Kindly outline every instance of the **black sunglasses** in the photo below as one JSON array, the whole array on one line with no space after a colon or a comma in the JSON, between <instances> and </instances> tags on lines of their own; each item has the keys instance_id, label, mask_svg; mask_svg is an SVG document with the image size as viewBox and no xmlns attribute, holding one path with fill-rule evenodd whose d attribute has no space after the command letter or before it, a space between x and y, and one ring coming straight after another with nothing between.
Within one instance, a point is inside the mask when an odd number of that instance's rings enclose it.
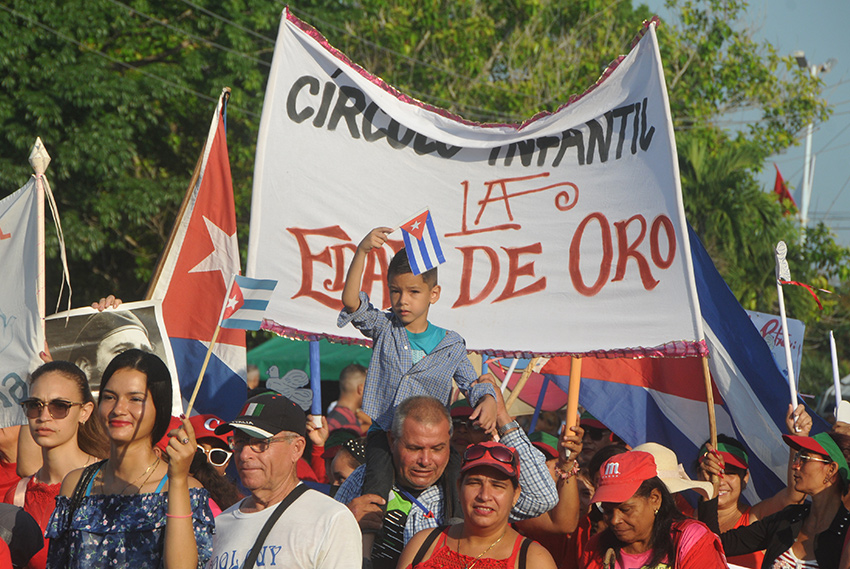
<instances>
[{"instance_id":1,"label":"black sunglasses","mask_svg":"<svg viewBox=\"0 0 850 569\"><path fill-rule=\"evenodd\" d=\"M474 422L468 419L453 419L452 422L454 429L464 428L468 430L479 431L485 430Z\"/></svg>"},{"instance_id":2,"label":"black sunglasses","mask_svg":"<svg viewBox=\"0 0 850 569\"><path fill-rule=\"evenodd\" d=\"M487 453L494 459L500 462L514 466L518 465L518 456L516 452L511 450L506 447L500 446L491 447L480 444L475 444L468 447L464 453L463 459L463 463L480 459Z\"/></svg>"},{"instance_id":3,"label":"black sunglasses","mask_svg":"<svg viewBox=\"0 0 850 569\"><path fill-rule=\"evenodd\" d=\"M46 406L50 415L54 419L62 419L67 416L71 407L84 404L80 402L75 402L59 399L54 399L50 401L44 401L34 398L30 398L20 402L23 408L26 416L31 419L37 419L41 414L42 408Z\"/></svg>"},{"instance_id":4,"label":"black sunglasses","mask_svg":"<svg viewBox=\"0 0 850 569\"><path fill-rule=\"evenodd\" d=\"M589 436L592 440L597 441L602 440L604 436L605 436L607 432L605 429L601 429L592 427L586 427L585 430L585 434Z\"/></svg>"}]
</instances>

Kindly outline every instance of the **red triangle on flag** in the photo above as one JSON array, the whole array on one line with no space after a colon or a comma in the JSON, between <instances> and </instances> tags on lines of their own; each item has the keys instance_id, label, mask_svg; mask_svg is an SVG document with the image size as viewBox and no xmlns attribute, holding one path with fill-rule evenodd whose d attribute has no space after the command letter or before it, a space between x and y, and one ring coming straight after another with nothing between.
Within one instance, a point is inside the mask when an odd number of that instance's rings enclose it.
<instances>
[{"instance_id":1,"label":"red triangle on flag","mask_svg":"<svg viewBox=\"0 0 850 569\"><path fill-rule=\"evenodd\" d=\"M233 282L232 288L228 298L224 313L223 312L222 320L229 318L244 305L244 296L237 282Z\"/></svg>"},{"instance_id":2,"label":"red triangle on flag","mask_svg":"<svg viewBox=\"0 0 850 569\"><path fill-rule=\"evenodd\" d=\"M400 226L401 229L407 232L418 240L422 240L424 231L426 226L426 222L429 215L429 210L426 210L415 217Z\"/></svg>"}]
</instances>

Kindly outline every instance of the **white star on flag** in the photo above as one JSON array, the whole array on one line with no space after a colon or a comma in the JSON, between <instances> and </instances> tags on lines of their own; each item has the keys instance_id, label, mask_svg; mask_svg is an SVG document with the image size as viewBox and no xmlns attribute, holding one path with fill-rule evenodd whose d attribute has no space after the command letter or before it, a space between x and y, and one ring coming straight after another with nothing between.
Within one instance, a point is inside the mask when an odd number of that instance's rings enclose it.
<instances>
[{"instance_id":1,"label":"white star on flag","mask_svg":"<svg viewBox=\"0 0 850 569\"><path fill-rule=\"evenodd\" d=\"M214 249L209 255L188 272L193 273L219 271L222 276L223 285L227 286L231 275L239 272L240 268L239 258L232 258L231 253L238 254L238 245L236 233L229 235L214 223L204 216L204 220Z\"/></svg>"}]
</instances>

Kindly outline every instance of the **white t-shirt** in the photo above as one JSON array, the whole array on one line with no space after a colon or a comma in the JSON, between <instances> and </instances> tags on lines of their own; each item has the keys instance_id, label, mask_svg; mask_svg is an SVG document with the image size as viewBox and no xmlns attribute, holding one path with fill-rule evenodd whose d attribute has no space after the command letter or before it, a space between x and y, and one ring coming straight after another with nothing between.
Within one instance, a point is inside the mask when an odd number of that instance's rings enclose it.
<instances>
[{"instance_id":1,"label":"white t-shirt","mask_svg":"<svg viewBox=\"0 0 850 569\"><path fill-rule=\"evenodd\" d=\"M353 515L346 506L317 491L309 490L289 506L271 530L257 558L256 567L274 567L298 569L360 569L362 565L362 541L360 529ZM216 530L213 541L213 554L206 569L234 569L242 567L244 561L266 521L275 509L276 504L256 513L245 513L239 510L243 500L216 516Z\"/></svg>"}]
</instances>

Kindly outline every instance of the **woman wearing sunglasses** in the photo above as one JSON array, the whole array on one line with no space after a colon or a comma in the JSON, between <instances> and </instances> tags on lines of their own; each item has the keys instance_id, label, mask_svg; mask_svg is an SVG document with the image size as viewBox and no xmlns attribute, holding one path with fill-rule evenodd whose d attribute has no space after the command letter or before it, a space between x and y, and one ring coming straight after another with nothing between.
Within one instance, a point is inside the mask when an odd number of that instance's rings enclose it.
<instances>
[{"instance_id":1,"label":"woman wearing sunglasses","mask_svg":"<svg viewBox=\"0 0 850 569\"><path fill-rule=\"evenodd\" d=\"M155 355L132 348L116 356L104 371L96 414L105 423L110 446L108 459L70 473L65 479L46 533L50 540L47 568L92 568L99 567L187 569L204 567L211 555L213 520L208 503L208 494L188 472L197 449L193 430L188 420L170 432L171 439L166 449L167 465L153 449L155 443L168 431L172 401L171 376L165 364Z\"/></svg>"},{"instance_id":2,"label":"woman wearing sunglasses","mask_svg":"<svg viewBox=\"0 0 850 569\"><path fill-rule=\"evenodd\" d=\"M850 522L850 514L841 501L847 493L849 476L850 436L833 433L818 433L812 437L783 434L783 439L795 452L792 461L794 490L807 495L811 499L810 503L789 506L748 526L721 533L722 543L728 555L739 555L763 549L765 553L761 568L837 569Z\"/></svg>"},{"instance_id":3,"label":"woman wearing sunglasses","mask_svg":"<svg viewBox=\"0 0 850 569\"><path fill-rule=\"evenodd\" d=\"M456 525L425 530L415 535L409 542L402 553L397 567L413 569L428 569L442 567L462 567L468 569L512 569L517 568L552 569L556 567L551 555L543 547L513 530L507 517L520 496L519 479L520 464L517 450L495 442L484 442L467 447L464 454L458 486L464 522Z\"/></svg>"},{"instance_id":4,"label":"woman wearing sunglasses","mask_svg":"<svg viewBox=\"0 0 850 569\"><path fill-rule=\"evenodd\" d=\"M53 361L40 366L31 376L30 397L22 402L31 436L41 450L42 466L34 475L23 479L6 494L4 501L24 508L39 524L43 533L55 506L55 498L59 494L62 481L70 471L83 467L108 455L108 445L102 424L93 418L94 402L86 376L82 370L72 363L63 361ZM47 542L44 547L30 561L27 567L31 569L44 569L47 557Z\"/></svg>"}]
</instances>

